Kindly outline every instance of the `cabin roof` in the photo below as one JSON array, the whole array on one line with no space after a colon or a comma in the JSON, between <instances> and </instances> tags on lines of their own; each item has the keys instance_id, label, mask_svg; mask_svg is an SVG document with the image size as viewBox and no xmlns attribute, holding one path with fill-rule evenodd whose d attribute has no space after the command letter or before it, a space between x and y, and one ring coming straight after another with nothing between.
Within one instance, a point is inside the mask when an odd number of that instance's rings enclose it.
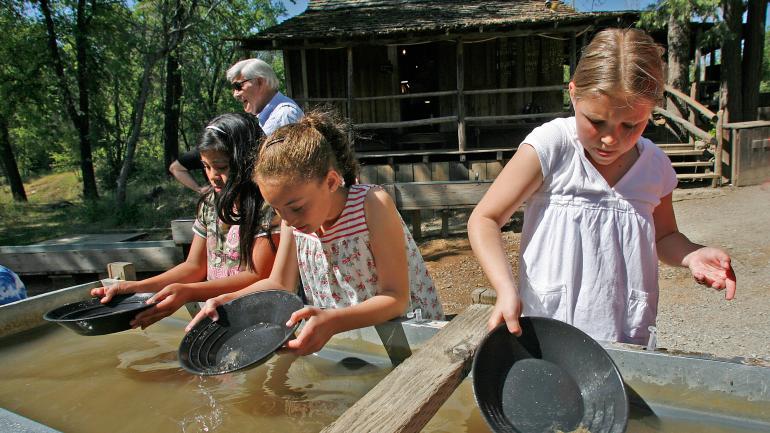
<instances>
[{"instance_id":1,"label":"cabin roof","mask_svg":"<svg viewBox=\"0 0 770 433\"><path fill-rule=\"evenodd\" d=\"M315 43L387 39L412 38L416 37L429 38L436 35L456 35L472 33L503 32L518 28L535 29L546 27L551 31L565 26L623 19L637 20L639 13L635 11L582 13L558 1L532 0L366 0L310 0L307 11L250 37L239 38L245 49L273 49L302 45L310 41Z\"/></svg>"}]
</instances>

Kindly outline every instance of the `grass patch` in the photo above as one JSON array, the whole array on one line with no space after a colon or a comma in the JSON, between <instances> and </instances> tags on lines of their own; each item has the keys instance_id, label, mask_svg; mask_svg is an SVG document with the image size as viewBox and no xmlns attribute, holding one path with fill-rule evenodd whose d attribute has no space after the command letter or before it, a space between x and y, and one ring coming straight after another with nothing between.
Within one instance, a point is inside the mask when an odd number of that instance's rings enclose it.
<instances>
[{"instance_id":1,"label":"grass patch","mask_svg":"<svg viewBox=\"0 0 770 433\"><path fill-rule=\"evenodd\" d=\"M175 181L163 177L156 179L143 179L129 184L126 204L120 208L116 206L114 195L102 192L102 198L92 202L83 202L82 197L82 184L75 172L64 172L42 176L25 183L29 203L14 203L8 186L0 186L0 245L27 245L58 237L77 234L94 234L107 233L123 230L129 231L151 229L149 239L170 239L170 221L176 218L193 216L198 196Z\"/></svg>"}]
</instances>

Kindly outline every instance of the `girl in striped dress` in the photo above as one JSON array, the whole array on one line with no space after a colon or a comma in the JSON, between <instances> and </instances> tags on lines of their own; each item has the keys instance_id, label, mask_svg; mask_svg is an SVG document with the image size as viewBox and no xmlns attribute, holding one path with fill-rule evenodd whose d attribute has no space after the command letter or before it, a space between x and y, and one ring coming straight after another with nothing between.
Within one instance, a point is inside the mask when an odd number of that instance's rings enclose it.
<instances>
[{"instance_id":1,"label":"girl in striped dress","mask_svg":"<svg viewBox=\"0 0 770 433\"><path fill-rule=\"evenodd\" d=\"M309 305L294 313L289 322L289 326L304 318L307 322L297 338L287 343L287 347L301 355L317 352L335 333L381 323L420 308L423 317L443 320L444 316L437 292L420 253L408 229L399 215L391 198L383 189L373 185L356 184L357 165L344 123L328 113L312 112L297 123L281 127L265 140L253 171L253 181L257 183L264 198L282 217L281 241L270 277L239 291L211 299L189 325L188 329L205 316L216 320L216 307L240 296L260 290L280 288L293 292L300 280Z\"/></svg>"}]
</instances>

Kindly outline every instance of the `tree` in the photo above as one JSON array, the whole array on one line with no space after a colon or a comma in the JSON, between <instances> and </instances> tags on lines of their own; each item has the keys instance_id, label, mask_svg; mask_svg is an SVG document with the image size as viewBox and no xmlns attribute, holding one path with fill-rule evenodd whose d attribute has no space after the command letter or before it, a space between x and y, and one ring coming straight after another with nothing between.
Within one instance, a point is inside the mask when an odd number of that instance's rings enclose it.
<instances>
[{"instance_id":1,"label":"tree","mask_svg":"<svg viewBox=\"0 0 770 433\"><path fill-rule=\"evenodd\" d=\"M93 83L88 67L89 45L88 39L91 16L86 5L86 0L78 0L75 12L74 42L75 56L76 87L78 95L77 108L71 91L69 81L65 71L64 63L59 47L59 37L48 0L40 0L40 8L44 16L48 37L48 44L55 72L59 82L65 108L79 136L80 158L81 169L83 180L83 195L86 200L93 200L98 198L98 194L93 166L90 123L90 87Z\"/></svg>"},{"instance_id":2,"label":"tree","mask_svg":"<svg viewBox=\"0 0 770 433\"><path fill-rule=\"evenodd\" d=\"M767 0L748 0L746 30L742 68L743 79L742 83L743 91L742 110L745 120L756 120L759 101L759 90L762 79L762 60L764 48L765 30L765 22L767 7Z\"/></svg>"},{"instance_id":3,"label":"tree","mask_svg":"<svg viewBox=\"0 0 770 433\"><path fill-rule=\"evenodd\" d=\"M722 0L725 30L722 35L720 83L720 109L725 109L729 123L743 120L742 108L741 81L742 77L741 66L741 45L743 5L741 0Z\"/></svg>"}]
</instances>

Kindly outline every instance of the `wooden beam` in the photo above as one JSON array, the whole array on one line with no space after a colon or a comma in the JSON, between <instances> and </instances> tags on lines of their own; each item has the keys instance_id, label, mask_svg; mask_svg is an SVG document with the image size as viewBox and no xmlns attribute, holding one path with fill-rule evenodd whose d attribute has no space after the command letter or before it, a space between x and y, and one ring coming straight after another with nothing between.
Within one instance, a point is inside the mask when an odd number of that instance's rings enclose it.
<instances>
[{"instance_id":1,"label":"wooden beam","mask_svg":"<svg viewBox=\"0 0 770 433\"><path fill-rule=\"evenodd\" d=\"M404 433L421 431L469 372L473 356L486 333L486 323L492 310L490 305L472 305L451 321L433 337L415 354L402 363L335 421L324 429L324 433L349 432L389 433L394 432Z\"/></svg>"},{"instance_id":2,"label":"wooden beam","mask_svg":"<svg viewBox=\"0 0 770 433\"><path fill-rule=\"evenodd\" d=\"M486 193L493 181L443 181L396 183L388 186L387 191L391 192L398 209L406 210L415 209L451 209L466 206L475 206Z\"/></svg>"},{"instance_id":3,"label":"wooden beam","mask_svg":"<svg viewBox=\"0 0 770 433\"><path fill-rule=\"evenodd\" d=\"M282 50L283 56L282 55L284 66L284 78L285 82L286 94L289 98L293 98L294 94L293 92L291 70L291 63L289 54L289 50Z\"/></svg>"},{"instance_id":4,"label":"wooden beam","mask_svg":"<svg viewBox=\"0 0 770 433\"><path fill-rule=\"evenodd\" d=\"M717 121L717 115L706 107L701 104L689 96L683 93L670 85L666 84L665 87L665 91L678 98L684 102L693 109L701 114L709 120L713 122Z\"/></svg>"},{"instance_id":5,"label":"wooden beam","mask_svg":"<svg viewBox=\"0 0 770 433\"><path fill-rule=\"evenodd\" d=\"M0 247L0 262L12 269L20 275L55 274L72 274L89 273L100 274L104 273L108 263L126 261L134 263L137 272L162 272L174 266L183 260L180 248L171 241L142 241L138 242L119 242L107 244L59 245L48 245L9 247Z\"/></svg>"},{"instance_id":6,"label":"wooden beam","mask_svg":"<svg viewBox=\"0 0 770 433\"><path fill-rule=\"evenodd\" d=\"M348 121L352 123L354 121L353 116L353 97L354 87L353 52L353 48L348 46L347 51L347 104L346 102L347 110L347 115Z\"/></svg>"},{"instance_id":7,"label":"wooden beam","mask_svg":"<svg viewBox=\"0 0 770 433\"><path fill-rule=\"evenodd\" d=\"M310 97L308 86L307 61L307 57L306 50L304 48L300 50L301 62L301 75L303 90L303 95L305 99L311 98ZM308 108L307 104L304 104L303 109L307 109Z\"/></svg>"},{"instance_id":8,"label":"wooden beam","mask_svg":"<svg viewBox=\"0 0 770 433\"><path fill-rule=\"evenodd\" d=\"M444 117L431 118L407 121L371 123L354 124L354 129L380 129L395 128L416 126L420 126L443 123L449 123L457 120L457 116L448 116Z\"/></svg>"},{"instance_id":9,"label":"wooden beam","mask_svg":"<svg viewBox=\"0 0 770 433\"><path fill-rule=\"evenodd\" d=\"M462 38L458 38L456 44L456 64L457 69L456 74L457 78L457 124L458 146L458 150L462 152L466 147L465 114L464 79L464 50Z\"/></svg>"},{"instance_id":10,"label":"wooden beam","mask_svg":"<svg viewBox=\"0 0 770 433\"><path fill-rule=\"evenodd\" d=\"M570 75L569 79L571 80L572 77L576 68L577 62L577 39L576 32L572 32L570 38L570 59L569 57L570 65Z\"/></svg>"}]
</instances>

